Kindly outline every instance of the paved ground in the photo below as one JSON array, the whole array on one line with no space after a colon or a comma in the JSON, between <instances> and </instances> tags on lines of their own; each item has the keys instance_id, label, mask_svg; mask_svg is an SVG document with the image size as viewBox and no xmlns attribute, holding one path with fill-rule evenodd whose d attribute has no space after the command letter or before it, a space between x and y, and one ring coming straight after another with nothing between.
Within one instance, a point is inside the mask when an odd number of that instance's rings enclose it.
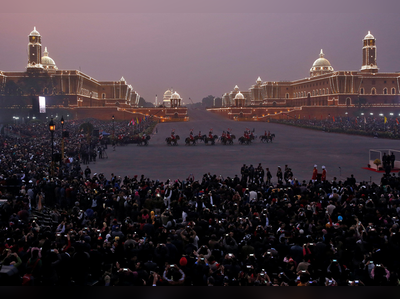
<instances>
[{"instance_id":1,"label":"paved ground","mask_svg":"<svg viewBox=\"0 0 400 299\"><path fill-rule=\"evenodd\" d=\"M372 148L384 148L399 149L399 141L330 133L304 129L284 125L256 122L235 122L203 110L189 110L190 121L185 123L162 123L157 126L157 133L151 136L150 145L146 147L132 144L124 147L117 147L115 153L110 146L107 151L108 158L91 164L92 173L103 172L108 178L111 173L122 176L143 175L155 180L178 179L182 180L192 173L198 179L208 172L226 177L232 177L236 174L240 175L240 167L244 164L257 166L260 162L264 168L269 167L274 178L278 165L283 168L285 164L292 168L295 177L300 180L311 178L313 165L317 164L320 173L322 165L326 166L329 181L335 176L339 179L344 179L354 173L356 180L380 181L382 174L362 169L368 165L368 151ZM262 143L257 140L250 145L239 145L236 138L234 145L224 146L218 143L213 146L200 143L195 146L184 146L184 139L188 137L191 128L196 135L199 131L206 135L212 127L214 134L221 135L222 131L230 128L237 138L241 136L246 128L255 129L255 134L262 135L266 129L277 135L273 143ZM167 146L165 140L170 134L172 128L181 138L178 146Z\"/></svg>"}]
</instances>

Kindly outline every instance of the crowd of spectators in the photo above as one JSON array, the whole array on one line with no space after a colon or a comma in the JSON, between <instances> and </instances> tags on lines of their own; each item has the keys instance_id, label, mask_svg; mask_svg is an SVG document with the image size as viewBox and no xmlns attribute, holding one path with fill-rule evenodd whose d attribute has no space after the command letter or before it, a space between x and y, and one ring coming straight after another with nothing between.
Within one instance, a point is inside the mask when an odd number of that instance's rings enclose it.
<instances>
[{"instance_id":1,"label":"crowd of spectators","mask_svg":"<svg viewBox=\"0 0 400 299\"><path fill-rule=\"evenodd\" d=\"M277 120L271 120L275 122L310 128L317 129L329 132L339 132L373 136L375 137L396 138L400 138L399 119L393 116L388 117L378 116L377 117L371 116L333 116L321 118L313 117L307 117L299 118L286 116L288 117Z\"/></svg>"},{"instance_id":2,"label":"crowd of spectators","mask_svg":"<svg viewBox=\"0 0 400 299\"><path fill-rule=\"evenodd\" d=\"M225 178L207 173L199 181L190 176L184 180L162 181L141 176L119 177L117 172L108 177L101 173L91 173L89 166L82 167L78 152L70 163L62 163L52 177L50 170L48 138L42 136L13 138L2 136L0 140L0 264L0 284L17 285L64 286L70 285L137 286L237 286L342 286L399 285L400 258L397 254L400 248L399 218L400 214L400 176L384 174L380 183L358 182L353 176L341 182L333 178L296 180L289 165L273 174L259 162L258 167L243 165L238 175ZM43 125L34 131L48 134L47 128ZM5 273L14 273L10 278Z\"/></svg>"}]
</instances>

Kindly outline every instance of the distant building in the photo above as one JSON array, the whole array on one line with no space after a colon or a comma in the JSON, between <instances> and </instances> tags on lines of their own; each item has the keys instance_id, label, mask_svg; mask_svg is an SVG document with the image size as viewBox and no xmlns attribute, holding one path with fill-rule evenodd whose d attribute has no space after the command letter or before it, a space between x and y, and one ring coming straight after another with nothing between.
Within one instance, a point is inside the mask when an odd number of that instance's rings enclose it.
<instances>
[{"instance_id":1,"label":"distant building","mask_svg":"<svg viewBox=\"0 0 400 299\"><path fill-rule=\"evenodd\" d=\"M330 63L326 58L322 50L310 69L310 76L299 80L283 82L269 81L263 82L259 76L256 82L246 91L240 91L237 85L232 91L224 94L222 100L223 107L241 107L239 106L296 108L303 107L324 107L333 106L356 107L362 105L371 107L375 106L390 105L400 105L399 95L400 87L400 73L378 73L376 39L369 31L362 41L362 63L360 71L335 71Z\"/></svg>"},{"instance_id":2,"label":"distant building","mask_svg":"<svg viewBox=\"0 0 400 299\"><path fill-rule=\"evenodd\" d=\"M119 80L113 81L99 81L92 77L78 70L62 70L58 69L54 60L50 57L46 47L42 55L42 38L35 27L28 37L28 61L25 72L18 72L0 71L0 107L5 108L26 107L32 107L35 103L37 96L46 96L46 105L49 107L63 107L67 108L86 107L124 107L129 108L138 106L140 96L133 88L123 77Z\"/></svg>"},{"instance_id":3,"label":"distant building","mask_svg":"<svg viewBox=\"0 0 400 299\"><path fill-rule=\"evenodd\" d=\"M166 107L174 108L176 107L180 107L182 104L182 100L180 96L176 91L174 92L172 88L165 91L163 98L163 105Z\"/></svg>"}]
</instances>

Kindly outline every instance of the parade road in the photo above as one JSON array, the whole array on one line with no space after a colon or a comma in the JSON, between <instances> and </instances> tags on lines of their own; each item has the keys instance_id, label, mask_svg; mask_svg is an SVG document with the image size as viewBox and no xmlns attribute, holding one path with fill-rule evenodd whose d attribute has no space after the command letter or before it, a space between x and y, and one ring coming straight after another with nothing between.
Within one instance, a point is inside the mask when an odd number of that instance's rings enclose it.
<instances>
[{"instance_id":1,"label":"parade road","mask_svg":"<svg viewBox=\"0 0 400 299\"><path fill-rule=\"evenodd\" d=\"M111 172L122 177L127 176L142 175L151 179L163 181L167 179L176 180L184 180L192 173L197 181L206 173L232 177L236 174L240 177L240 169L243 164L257 166L260 162L264 168L269 167L273 177L272 182L277 183L275 174L278 166L283 168L286 164L292 169L294 177L300 180L310 180L314 164L317 164L318 172L322 171L321 167L325 165L327 172L327 179L332 180L334 176L339 180L344 180L352 174L358 180L379 182L383 174L363 169L361 167L367 167L369 156L369 149L398 149L399 141L351 135L330 133L265 122L245 122L229 120L202 109L189 109L188 114L191 121L185 122L159 123L152 135L148 146L139 146L132 144L125 146L117 146L115 152L109 144L107 151L108 159L97 159L96 163L90 163L92 174L102 172L110 179ZM223 145L218 142L212 145L201 142L194 146L185 146L185 138L189 136L191 128L196 136L200 130L202 135L208 134L212 128L213 134L220 136L224 130L231 129L236 138L233 145ZM239 145L238 139L246 129L253 130L257 137L250 145ZM261 143L258 137L264 134L266 129L276 136L272 143ZM173 129L179 137L178 146L168 146L165 139L170 136Z\"/></svg>"}]
</instances>

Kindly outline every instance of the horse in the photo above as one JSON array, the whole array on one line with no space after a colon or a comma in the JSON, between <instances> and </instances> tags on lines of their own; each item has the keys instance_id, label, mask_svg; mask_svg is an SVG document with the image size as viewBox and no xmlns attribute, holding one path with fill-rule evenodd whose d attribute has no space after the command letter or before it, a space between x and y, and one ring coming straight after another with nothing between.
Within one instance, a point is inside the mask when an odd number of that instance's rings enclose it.
<instances>
[{"instance_id":1,"label":"horse","mask_svg":"<svg viewBox=\"0 0 400 299\"><path fill-rule=\"evenodd\" d=\"M269 142L273 143L272 142L275 137L275 134L271 134L271 135L266 137L268 137L267 140L267 144Z\"/></svg>"},{"instance_id":2,"label":"horse","mask_svg":"<svg viewBox=\"0 0 400 299\"><path fill-rule=\"evenodd\" d=\"M240 144L244 144L249 145L254 138L254 136L250 136L250 138L246 138L243 136L242 136L238 139L239 143Z\"/></svg>"},{"instance_id":3,"label":"horse","mask_svg":"<svg viewBox=\"0 0 400 299\"><path fill-rule=\"evenodd\" d=\"M234 138L235 140L235 135L231 135L229 139L226 137L222 137L221 139L221 143L224 145L232 145L233 143Z\"/></svg>"},{"instance_id":4,"label":"horse","mask_svg":"<svg viewBox=\"0 0 400 299\"><path fill-rule=\"evenodd\" d=\"M207 134L206 136L205 134L200 136L196 135L195 138L196 142L205 142L205 141L207 137Z\"/></svg>"},{"instance_id":5,"label":"horse","mask_svg":"<svg viewBox=\"0 0 400 299\"><path fill-rule=\"evenodd\" d=\"M195 137L192 141L190 138L191 137L187 137L185 140L185 145L189 145L193 144L191 145L196 145L196 141Z\"/></svg>"},{"instance_id":6,"label":"horse","mask_svg":"<svg viewBox=\"0 0 400 299\"><path fill-rule=\"evenodd\" d=\"M267 142L272 142L272 141L275 136L275 134L271 134L270 136L264 135L262 135L259 137L261 142L265 143L263 142L265 142L269 143Z\"/></svg>"},{"instance_id":7,"label":"horse","mask_svg":"<svg viewBox=\"0 0 400 299\"><path fill-rule=\"evenodd\" d=\"M144 140L141 138L139 139L137 145L139 146L143 146L141 145L147 146L148 144L148 140L150 140L150 136L146 136Z\"/></svg>"},{"instance_id":8,"label":"horse","mask_svg":"<svg viewBox=\"0 0 400 299\"><path fill-rule=\"evenodd\" d=\"M167 143L167 145L178 145L177 141L180 139L179 135L176 135L174 140L173 141L171 137L168 137L165 139Z\"/></svg>"},{"instance_id":9,"label":"horse","mask_svg":"<svg viewBox=\"0 0 400 299\"><path fill-rule=\"evenodd\" d=\"M209 138L208 136L205 137L205 141L204 139L205 144L208 144L209 141L211 145L214 145L215 144L215 140L219 138L218 137L217 135L213 135L213 138Z\"/></svg>"}]
</instances>

